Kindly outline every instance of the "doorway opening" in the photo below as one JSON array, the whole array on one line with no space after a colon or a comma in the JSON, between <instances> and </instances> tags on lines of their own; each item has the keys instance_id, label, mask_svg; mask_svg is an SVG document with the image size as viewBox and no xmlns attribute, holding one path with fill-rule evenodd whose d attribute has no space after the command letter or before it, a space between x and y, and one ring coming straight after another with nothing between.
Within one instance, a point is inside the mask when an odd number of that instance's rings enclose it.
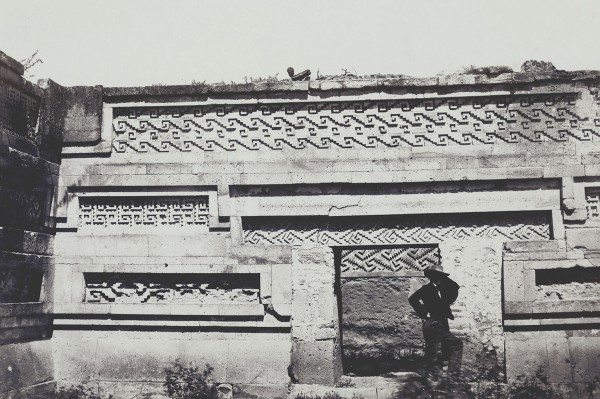
<instances>
[{"instance_id":1,"label":"doorway opening","mask_svg":"<svg viewBox=\"0 0 600 399\"><path fill-rule=\"evenodd\" d=\"M408 301L409 295L426 282L421 271L440 261L439 245L401 245L340 247L334 248L336 267L336 283L342 352L343 373L347 375L362 376L374 376L392 372L418 370L421 361L423 341L420 320L414 313Z\"/></svg>"}]
</instances>

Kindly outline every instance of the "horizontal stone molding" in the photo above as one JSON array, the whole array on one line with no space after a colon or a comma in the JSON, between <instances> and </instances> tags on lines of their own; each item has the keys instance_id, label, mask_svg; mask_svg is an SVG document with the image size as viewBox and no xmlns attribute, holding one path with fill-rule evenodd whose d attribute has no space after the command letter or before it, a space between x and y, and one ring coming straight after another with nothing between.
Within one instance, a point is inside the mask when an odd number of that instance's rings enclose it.
<instances>
[{"instance_id":1,"label":"horizontal stone molding","mask_svg":"<svg viewBox=\"0 0 600 399\"><path fill-rule=\"evenodd\" d=\"M137 320L133 315L129 315L132 319L126 319L120 320L110 319L88 318L83 317L77 318L64 318L60 316L54 319L52 324L53 328L58 330L83 329L105 329L110 330L119 329L153 331L175 330L204 331L221 331L221 332L254 330L256 331L277 333L284 332L289 332L291 328L291 322L235 321L220 320L216 321L178 320L169 320L161 319L162 314L158 314L151 320Z\"/></svg>"},{"instance_id":2,"label":"horizontal stone molding","mask_svg":"<svg viewBox=\"0 0 600 399\"><path fill-rule=\"evenodd\" d=\"M391 215L399 213L406 214L495 212L551 210L560 208L560 190L515 190L509 191L409 194L383 195L312 195L248 197L232 197L230 206L232 215L243 216L314 216L321 215L336 216Z\"/></svg>"},{"instance_id":3,"label":"horizontal stone molding","mask_svg":"<svg viewBox=\"0 0 600 399\"><path fill-rule=\"evenodd\" d=\"M211 304L185 304L127 303L56 303L54 309L54 315L59 318L65 318L65 315L78 315L78 318L83 318L104 315L108 318L115 317L125 317L130 319L145 318L152 316L166 318L175 316L179 316L191 318L205 316L212 316L235 317L244 316L249 317L253 316L262 318L265 314L264 305L257 303L233 303Z\"/></svg>"}]
</instances>

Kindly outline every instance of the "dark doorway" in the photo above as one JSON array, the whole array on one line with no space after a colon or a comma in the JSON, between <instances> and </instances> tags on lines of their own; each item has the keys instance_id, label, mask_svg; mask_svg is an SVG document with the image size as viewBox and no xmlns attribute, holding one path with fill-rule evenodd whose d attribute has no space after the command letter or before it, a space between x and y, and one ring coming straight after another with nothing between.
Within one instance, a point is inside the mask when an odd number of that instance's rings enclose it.
<instances>
[{"instance_id":1,"label":"dark doorway","mask_svg":"<svg viewBox=\"0 0 600 399\"><path fill-rule=\"evenodd\" d=\"M440 259L440 253L437 245L394 245L396 246L348 247L336 248L335 253L338 289L338 304L343 356L343 370L346 375L369 376L379 375L393 371L415 371L422 353L422 343L421 322L414 314L407 300L412 288L420 286L423 282L422 271Z\"/></svg>"}]
</instances>

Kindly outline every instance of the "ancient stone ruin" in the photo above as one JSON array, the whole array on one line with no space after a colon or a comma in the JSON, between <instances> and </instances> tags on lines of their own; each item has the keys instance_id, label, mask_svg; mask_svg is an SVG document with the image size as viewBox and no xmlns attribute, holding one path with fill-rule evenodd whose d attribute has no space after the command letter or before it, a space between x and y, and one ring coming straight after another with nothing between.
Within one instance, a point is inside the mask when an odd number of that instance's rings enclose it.
<instances>
[{"instance_id":1,"label":"ancient stone ruin","mask_svg":"<svg viewBox=\"0 0 600 399\"><path fill-rule=\"evenodd\" d=\"M217 382L231 385L234 397L285 397L290 383L333 386L345 375L364 377L417 369L423 354L421 325L406 298L424 282L423 271L438 261L461 287L450 328L464 343L463 376L476 385L509 383L540 372L554 385L577 399L600 375L600 72L560 72L544 63L529 63L523 72L474 70L469 73L431 78L385 77L268 82L248 84L133 87L63 87L50 80L34 85L24 79L22 65L0 52L0 398L11 398L50 386L86 383L123 399L143 385L160 392L164 368L175 359L213 365Z\"/></svg>"}]
</instances>

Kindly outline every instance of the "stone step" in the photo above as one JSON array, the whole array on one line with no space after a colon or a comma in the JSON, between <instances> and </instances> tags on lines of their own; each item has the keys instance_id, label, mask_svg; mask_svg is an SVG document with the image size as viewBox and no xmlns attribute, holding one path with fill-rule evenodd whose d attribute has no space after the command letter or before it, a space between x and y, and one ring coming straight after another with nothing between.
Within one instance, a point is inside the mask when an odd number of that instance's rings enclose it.
<instances>
[{"instance_id":1,"label":"stone step","mask_svg":"<svg viewBox=\"0 0 600 399\"><path fill-rule=\"evenodd\" d=\"M336 396L347 399L357 398L366 399L401 399L404 397L398 393L404 391L411 386L417 386L421 383L421 378L417 373L409 372L395 372L380 376L367 377L345 376L340 379L345 386L339 387L334 387L321 385L301 384L297 384L293 385L288 398L294 399L302 397L308 399L319 397L322 398ZM406 396L407 399L412 396Z\"/></svg>"}]
</instances>

